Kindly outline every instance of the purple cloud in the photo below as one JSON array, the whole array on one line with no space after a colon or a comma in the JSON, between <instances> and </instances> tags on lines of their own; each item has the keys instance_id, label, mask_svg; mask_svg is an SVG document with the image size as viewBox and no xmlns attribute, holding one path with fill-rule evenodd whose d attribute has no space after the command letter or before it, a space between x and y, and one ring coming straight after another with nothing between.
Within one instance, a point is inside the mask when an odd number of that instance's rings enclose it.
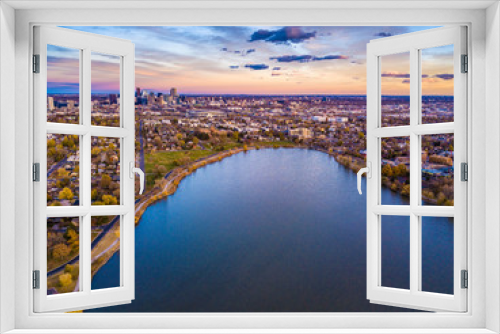
<instances>
[{"instance_id":1,"label":"purple cloud","mask_svg":"<svg viewBox=\"0 0 500 334\"><path fill-rule=\"evenodd\" d=\"M231 64L230 69L237 69L240 67L237 65L232 65Z\"/></svg>"},{"instance_id":2,"label":"purple cloud","mask_svg":"<svg viewBox=\"0 0 500 334\"><path fill-rule=\"evenodd\" d=\"M454 78L454 74L436 74L435 77L445 80L450 80Z\"/></svg>"},{"instance_id":3,"label":"purple cloud","mask_svg":"<svg viewBox=\"0 0 500 334\"><path fill-rule=\"evenodd\" d=\"M245 68L249 68L253 70L264 70L269 68L269 66L264 64L247 64L246 63Z\"/></svg>"},{"instance_id":4,"label":"purple cloud","mask_svg":"<svg viewBox=\"0 0 500 334\"><path fill-rule=\"evenodd\" d=\"M316 31L311 32L307 32L303 31L301 27L284 27L277 30L272 30L260 29L253 33L250 38L249 42L259 41L260 40L277 44L285 44L294 43L296 44L315 37L316 35Z\"/></svg>"},{"instance_id":5,"label":"purple cloud","mask_svg":"<svg viewBox=\"0 0 500 334\"><path fill-rule=\"evenodd\" d=\"M303 63L313 61L331 60L340 59L348 59L348 56L342 55L328 55L321 57L310 55L283 55L285 56L270 57L271 60L276 60L279 62L287 62L285 63L294 62L299 62Z\"/></svg>"},{"instance_id":6,"label":"purple cloud","mask_svg":"<svg viewBox=\"0 0 500 334\"><path fill-rule=\"evenodd\" d=\"M399 78L410 78L410 74L408 73L389 72L388 72L380 74L382 77Z\"/></svg>"},{"instance_id":7,"label":"purple cloud","mask_svg":"<svg viewBox=\"0 0 500 334\"><path fill-rule=\"evenodd\" d=\"M384 37L388 37L393 36L393 34L389 32L380 32L376 34L373 36Z\"/></svg>"},{"instance_id":8,"label":"purple cloud","mask_svg":"<svg viewBox=\"0 0 500 334\"><path fill-rule=\"evenodd\" d=\"M273 71L276 71L281 70L281 67L273 67Z\"/></svg>"}]
</instances>

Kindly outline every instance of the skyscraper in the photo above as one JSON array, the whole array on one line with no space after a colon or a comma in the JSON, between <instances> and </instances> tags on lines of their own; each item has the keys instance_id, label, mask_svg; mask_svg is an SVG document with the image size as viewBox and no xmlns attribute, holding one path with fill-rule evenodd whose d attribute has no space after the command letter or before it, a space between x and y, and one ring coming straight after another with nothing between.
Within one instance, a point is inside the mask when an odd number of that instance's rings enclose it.
<instances>
[{"instance_id":1,"label":"skyscraper","mask_svg":"<svg viewBox=\"0 0 500 334\"><path fill-rule=\"evenodd\" d=\"M48 109L52 111L53 110L55 109L54 105L54 101L53 97L48 97Z\"/></svg>"},{"instance_id":2,"label":"skyscraper","mask_svg":"<svg viewBox=\"0 0 500 334\"><path fill-rule=\"evenodd\" d=\"M174 98L178 96L177 91L177 89L175 88L171 88L170 91L170 96L172 96Z\"/></svg>"},{"instance_id":3,"label":"skyscraper","mask_svg":"<svg viewBox=\"0 0 500 334\"><path fill-rule=\"evenodd\" d=\"M140 93L141 91L140 87L136 87L136 97L140 97Z\"/></svg>"},{"instance_id":4,"label":"skyscraper","mask_svg":"<svg viewBox=\"0 0 500 334\"><path fill-rule=\"evenodd\" d=\"M109 98L110 104L117 104L118 100L118 98L117 94L109 94Z\"/></svg>"}]
</instances>

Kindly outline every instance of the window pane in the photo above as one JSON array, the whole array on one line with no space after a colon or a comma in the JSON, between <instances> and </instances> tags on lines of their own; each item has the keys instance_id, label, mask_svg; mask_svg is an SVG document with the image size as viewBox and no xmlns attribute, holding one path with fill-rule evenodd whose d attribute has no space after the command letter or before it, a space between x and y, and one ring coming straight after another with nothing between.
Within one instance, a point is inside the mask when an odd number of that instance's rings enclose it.
<instances>
[{"instance_id":1,"label":"window pane","mask_svg":"<svg viewBox=\"0 0 500 334\"><path fill-rule=\"evenodd\" d=\"M383 56L380 57L381 67L381 123L383 127L410 125L410 119L409 115L410 109L410 56L409 51L405 53Z\"/></svg>"},{"instance_id":2,"label":"window pane","mask_svg":"<svg viewBox=\"0 0 500 334\"><path fill-rule=\"evenodd\" d=\"M429 205L450 206L454 206L454 138L454 134L443 134L439 135L426 135L421 137L422 143L422 205Z\"/></svg>"},{"instance_id":3,"label":"window pane","mask_svg":"<svg viewBox=\"0 0 500 334\"><path fill-rule=\"evenodd\" d=\"M421 49L421 66L422 72L421 85L422 93L422 123L425 124L431 123L454 122L454 60L453 45L444 46L426 49Z\"/></svg>"},{"instance_id":4,"label":"window pane","mask_svg":"<svg viewBox=\"0 0 500 334\"><path fill-rule=\"evenodd\" d=\"M410 289L410 217L406 216L381 216L381 261L382 267L381 286L405 289Z\"/></svg>"},{"instance_id":5,"label":"window pane","mask_svg":"<svg viewBox=\"0 0 500 334\"><path fill-rule=\"evenodd\" d=\"M391 138L381 138L381 177L382 187L387 189L382 189L381 205L408 205L410 193L410 137L391 137Z\"/></svg>"},{"instance_id":6,"label":"window pane","mask_svg":"<svg viewBox=\"0 0 500 334\"><path fill-rule=\"evenodd\" d=\"M92 137L92 161L91 172L92 184L91 201L93 205L120 205L120 138Z\"/></svg>"},{"instance_id":7,"label":"window pane","mask_svg":"<svg viewBox=\"0 0 500 334\"><path fill-rule=\"evenodd\" d=\"M73 135L47 134L47 206L75 206L79 204L79 136Z\"/></svg>"},{"instance_id":8,"label":"window pane","mask_svg":"<svg viewBox=\"0 0 500 334\"><path fill-rule=\"evenodd\" d=\"M70 218L47 218L47 295L66 293L79 291L79 267L80 217L74 217Z\"/></svg>"},{"instance_id":9,"label":"window pane","mask_svg":"<svg viewBox=\"0 0 500 334\"><path fill-rule=\"evenodd\" d=\"M120 216L95 216L91 218L92 244L92 277L99 270L103 271L98 281L92 279L92 290L99 289L116 287L120 287Z\"/></svg>"},{"instance_id":10,"label":"window pane","mask_svg":"<svg viewBox=\"0 0 500 334\"><path fill-rule=\"evenodd\" d=\"M79 112L80 80L80 50L51 45L47 45L47 121L51 122L79 124Z\"/></svg>"},{"instance_id":11,"label":"window pane","mask_svg":"<svg viewBox=\"0 0 500 334\"><path fill-rule=\"evenodd\" d=\"M92 103L91 124L94 125L120 127L120 65L121 57L96 53L92 51L91 56L91 87Z\"/></svg>"},{"instance_id":12,"label":"window pane","mask_svg":"<svg viewBox=\"0 0 500 334\"><path fill-rule=\"evenodd\" d=\"M422 217L421 229L422 237L422 291L441 293L448 294L453 294L453 288L454 280L453 276L454 266L454 219L446 217Z\"/></svg>"}]
</instances>

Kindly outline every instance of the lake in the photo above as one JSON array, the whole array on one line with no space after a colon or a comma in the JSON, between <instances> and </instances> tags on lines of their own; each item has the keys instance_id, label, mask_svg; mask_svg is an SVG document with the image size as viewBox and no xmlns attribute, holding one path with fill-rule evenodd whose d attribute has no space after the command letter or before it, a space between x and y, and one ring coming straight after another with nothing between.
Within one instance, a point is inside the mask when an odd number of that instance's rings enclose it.
<instances>
[{"instance_id":1,"label":"lake","mask_svg":"<svg viewBox=\"0 0 500 334\"><path fill-rule=\"evenodd\" d=\"M407 310L371 304L366 299L366 195L359 195L356 188L356 174L340 165L330 156L319 151L300 149L264 149L240 153L200 169L184 179L175 194L150 206L143 215L136 229L136 299L130 304L97 309L90 312L382 312ZM427 218L422 226L424 290L453 293L453 222L447 218ZM382 283L386 286L409 288L409 221L407 217L382 217ZM119 264L118 253L94 276L92 288L106 287L116 280ZM408 204L407 199L384 188L381 193L386 204Z\"/></svg>"}]
</instances>

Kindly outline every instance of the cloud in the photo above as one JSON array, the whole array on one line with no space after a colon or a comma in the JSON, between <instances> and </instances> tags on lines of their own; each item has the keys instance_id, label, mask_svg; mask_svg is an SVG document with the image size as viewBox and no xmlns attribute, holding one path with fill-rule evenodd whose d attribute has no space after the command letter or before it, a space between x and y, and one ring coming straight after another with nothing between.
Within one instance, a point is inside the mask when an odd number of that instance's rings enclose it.
<instances>
[{"instance_id":1,"label":"cloud","mask_svg":"<svg viewBox=\"0 0 500 334\"><path fill-rule=\"evenodd\" d=\"M276 71L281 70L281 67L273 67L273 71Z\"/></svg>"},{"instance_id":2,"label":"cloud","mask_svg":"<svg viewBox=\"0 0 500 334\"><path fill-rule=\"evenodd\" d=\"M408 79L406 79L401 82L405 84L411 83L410 82L410 80Z\"/></svg>"},{"instance_id":3,"label":"cloud","mask_svg":"<svg viewBox=\"0 0 500 334\"><path fill-rule=\"evenodd\" d=\"M433 77L435 77L445 80L450 80L454 78L454 74L437 74Z\"/></svg>"},{"instance_id":4,"label":"cloud","mask_svg":"<svg viewBox=\"0 0 500 334\"><path fill-rule=\"evenodd\" d=\"M224 47L225 48L221 48L220 51L224 51L224 52L228 51L228 48Z\"/></svg>"},{"instance_id":5,"label":"cloud","mask_svg":"<svg viewBox=\"0 0 500 334\"><path fill-rule=\"evenodd\" d=\"M230 69L237 69L240 67L237 65L232 65L228 67L230 67Z\"/></svg>"},{"instance_id":6,"label":"cloud","mask_svg":"<svg viewBox=\"0 0 500 334\"><path fill-rule=\"evenodd\" d=\"M253 70L264 70L269 68L269 66L264 64L247 64L246 63L245 68L249 68Z\"/></svg>"},{"instance_id":7,"label":"cloud","mask_svg":"<svg viewBox=\"0 0 500 334\"><path fill-rule=\"evenodd\" d=\"M246 54L254 53L256 50L257 49L248 49L247 51L246 49Z\"/></svg>"},{"instance_id":8,"label":"cloud","mask_svg":"<svg viewBox=\"0 0 500 334\"><path fill-rule=\"evenodd\" d=\"M313 61L330 60L343 59L348 59L348 56L342 55L325 55L327 56L319 57L315 57L314 56Z\"/></svg>"},{"instance_id":9,"label":"cloud","mask_svg":"<svg viewBox=\"0 0 500 334\"><path fill-rule=\"evenodd\" d=\"M279 76L282 74L278 73L272 73L271 76Z\"/></svg>"},{"instance_id":10,"label":"cloud","mask_svg":"<svg viewBox=\"0 0 500 334\"><path fill-rule=\"evenodd\" d=\"M382 77L399 78L410 78L410 74L409 73L391 72L386 72L381 74Z\"/></svg>"},{"instance_id":11,"label":"cloud","mask_svg":"<svg viewBox=\"0 0 500 334\"><path fill-rule=\"evenodd\" d=\"M348 56L342 55L328 55L320 57L311 55L282 55L284 56L270 57L271 60L276 60L279 62L283 62L287 63L292 62L299 62L303 63L313 61L331 60L340 59L348 59Z\"/></svg>"},{"instance_id":12,"label":"cloud","mask_svg":"<svg viewBox=\"0 0 500 334\"><path fill-rule=\"evenodd\" d=\"M260 29L254 32L250 37L249 42L259 41L260 40L277 44L288 44L293 43L297 44L305 41L312 38L316 37L316 31L310 32L306 32L300 27L284 27L277 30L272 30Z\"/></svg>"},{"instance_id":13,"label":"cloud","mask_svg":"<svg viewBox=\"0 0 500 334\"><path fill-rule=\"evenodd\" d=\"M393 36L393 34L389 32L381 32L377 33L373 36L382 37L388 37Z\"/></svg>"}]
</instances>

